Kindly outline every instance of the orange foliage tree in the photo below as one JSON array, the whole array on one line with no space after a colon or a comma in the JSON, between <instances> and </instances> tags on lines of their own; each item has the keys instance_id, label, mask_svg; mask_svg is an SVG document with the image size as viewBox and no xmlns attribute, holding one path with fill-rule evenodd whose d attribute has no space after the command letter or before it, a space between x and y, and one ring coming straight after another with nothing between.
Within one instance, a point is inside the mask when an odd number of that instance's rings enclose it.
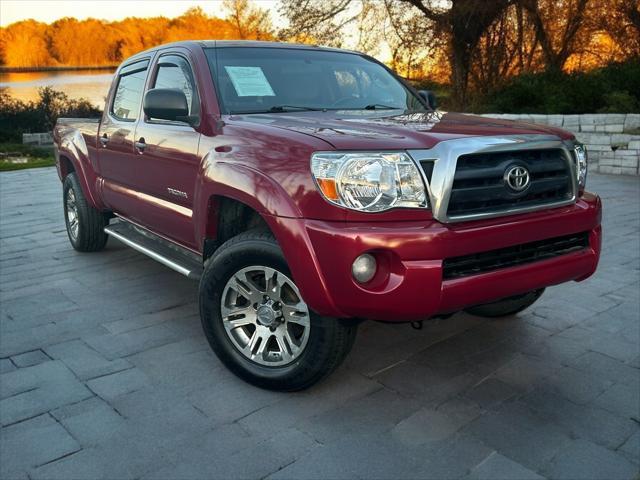
<instances>
[{"instance_id":1,"label":"orange foliage tree","mask_svg":"<svg viewBox=\"0 0 640 480\"><path fill-rule=\"evenodd\" d=\"M14 67L46 67L55 64L51 57L48 47L48 38L46 34L47 26L46 24L32 20L27 20L15 23L6 28L0 29L0 50L4 64Z\"/></svg>"},{"instance_id":2,"label":"orange foliage tree","mask_svg":"<svg viewBox=\"0 0 640 480\"><path fill-rule=\"evenodd\" d=\"M65 18L56 21L49 25L31 20L21 21L0 29L0 64L10 68L37 68L55 66L100 66L113 65L138 52L157 45L173 41L211 39L255 39L266 40L273 39L272 29L267 11L252 4L247 0L226 0L211 16L198 7L189 9L182 15L172 20L164 17L136 18L130 17L118 22L107 22L92 18L84 20Z\"/></svg>"}]
</instances>

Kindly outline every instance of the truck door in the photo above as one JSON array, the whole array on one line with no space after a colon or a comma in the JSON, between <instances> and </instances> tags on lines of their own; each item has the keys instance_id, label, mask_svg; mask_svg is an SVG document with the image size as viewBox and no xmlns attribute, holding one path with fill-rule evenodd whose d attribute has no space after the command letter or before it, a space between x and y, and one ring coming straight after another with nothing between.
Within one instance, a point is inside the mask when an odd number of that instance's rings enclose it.
<instances>
[{"instance_id":1,"label":"truck door","mask_svg":"<svg viewBox=\"0 0 640 480\"><path fill-rule=\"evenodd\" d=\"M150 118L143 114L136 126L134 148L136 152L136 163L141 174L137 181L142 196L146 201L144 216L144 225L156 232L192 249L197 249L192 219L193 197L200 161L198 150L200 134L197 130L198 122L169 121ZM200 96L191 65L186 56L180 53L163 53L156 59L147 88L169 88L183 90L189 105L189 116L197 119L200 115Z\"/></svg>"},{"instance_id":2,"label":"truck door","mask_svg":"<svg viewBox=\"0 0 640 480\"><path fill-rule=\"evenodd\" d=\"M135 195L142 172L136 160L137 154L134 149L134 139L136 122L140 112L143 92L150 60L146 59L125 65L117 72L113 87L98 131L98 160L100 175L103 181L102 192L105 203L115 212L128 218L138 220L141 213L142 201Z\"/></svg>"}]
</instances>

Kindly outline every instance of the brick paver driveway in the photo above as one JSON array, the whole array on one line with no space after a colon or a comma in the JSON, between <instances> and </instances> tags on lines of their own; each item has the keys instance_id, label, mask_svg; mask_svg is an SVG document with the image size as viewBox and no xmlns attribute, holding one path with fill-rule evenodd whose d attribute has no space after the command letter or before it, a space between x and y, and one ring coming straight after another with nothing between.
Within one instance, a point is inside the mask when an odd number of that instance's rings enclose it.
<instances>
[{"instance_id":1,"label":"brick paver driveway","mask_svg":"<svg viewBox=\"0 0 640 480\"><path fill-rule=\"evenodd\" d=\"M600 269L591 280L550 288L535 308L506 320L486 321L463 314L429 323L419 332L405 325L362 324L353 350L345 365L330 378L307 393L281 394L258 390L237 379L225 369L207 347L199 325L196 284L113 240L102 254L77 254L68 244L62 218L60 186L53 168L0 174L1 328L0 477L5 478L264 478L635 478L640 464L640 318L640 183L637 178L590 176L590 187L601 194L605 203L605 247Z\"/></svg>"}]
</instances>

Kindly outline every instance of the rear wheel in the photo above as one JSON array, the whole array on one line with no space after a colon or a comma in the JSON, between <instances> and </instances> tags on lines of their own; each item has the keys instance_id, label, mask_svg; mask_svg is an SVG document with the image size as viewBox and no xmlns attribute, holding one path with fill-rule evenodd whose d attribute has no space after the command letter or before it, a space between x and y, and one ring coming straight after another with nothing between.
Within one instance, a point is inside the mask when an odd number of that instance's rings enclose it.
<instances>
[{"instance_id":1,"label":"rear wheel","mask_svg":"<svg viewBox=\"0 0 640 480\"><path fill-rule=\"evenodd\" d=\"M475 306L465 309L466 312L480 317L495 318L506 316L513 315L522 311L530 306L538 300L544 291L544 289L539 289L528 293L500 300L492 303Z\"/></svg>"},{"instance_id":2,"label":"rear wheel","mask_svg":"<svg viewBox=\"0 0 640 480\"><path fill-rule=\"evenodd\" d=\"M108 235L104 231L106 220L103 213L89 205L84 195L77 177L75 173L70 173L65 179L63 185L63 203L66 228L70 242L75 250L83 252L99 251L103 249L108 239Z\"/></svg>"},{"instance_id":3,"label":"rear wheel","mask_svg":"<svg viewBox=\"0 0 640 480\"><path fill-rule=\"evenodd\" d=\"M355 323L319 316L308 308L291 276L280 248L269 232L255 231L241 234L226 242L207 263L200 284L200 305L202 324L211 347L226 366L241 378L259 387L275 390L290 391L305 389L322 379L338 367L350 350L357 330Z\"/></svg>"}]
</instances>

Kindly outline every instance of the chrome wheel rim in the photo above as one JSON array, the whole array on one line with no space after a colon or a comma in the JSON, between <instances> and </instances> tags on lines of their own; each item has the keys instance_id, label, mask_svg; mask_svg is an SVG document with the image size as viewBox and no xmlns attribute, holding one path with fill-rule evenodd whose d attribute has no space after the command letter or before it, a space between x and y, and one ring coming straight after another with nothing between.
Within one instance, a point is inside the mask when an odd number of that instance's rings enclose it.
<instances>
[{"instance_id":1,"label":"chrome wheel rim","mask_svg":"<svg viewBox=\"0 0 640 480\"><path fill-rule=\"evenodd\" d=\"M297 360L303 352L308 342L310 327L310 318L309 311L293 281L284 274L272 268L263 266L250 266L237 271L227 282L223 290L221 302L221 312L224 328L229 338L237 350L246 358L258 364L266 366L284 366Z\"/></svg>"},{"instance_id":2,"label":"chrome wheel rim","mask_svg":"<svg viewBox=\"0 0 640 480\"><path fill-rule=\"evenodd\" d=\"M77 205L76 201L75 194L72 188L69 188L67 192L66 199L66 213L67 219L68 231L72 239L75 240L77 239L79 228L79 222Z\"/></svg>"}]
</instances>

